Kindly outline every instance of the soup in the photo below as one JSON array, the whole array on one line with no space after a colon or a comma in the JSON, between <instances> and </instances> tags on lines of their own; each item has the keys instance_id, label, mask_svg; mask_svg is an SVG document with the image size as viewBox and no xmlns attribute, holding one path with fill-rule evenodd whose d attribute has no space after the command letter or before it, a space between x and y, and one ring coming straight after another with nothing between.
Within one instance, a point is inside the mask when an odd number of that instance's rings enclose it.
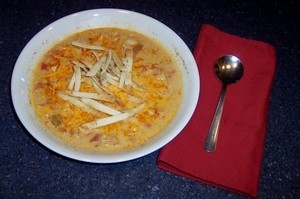
<instances>
[{"instance_id":1,"label":"soup","mask_svg":"<svg viewBox=\"0 0 300 199\"><path fill-rule=\"evenodd\" d=\"M183 95L181 75L176 61L166 49L155 40L144 35L127 29L109 28L97 28L83 31L70 36L56 44L46 52L32 72L30 91L30 102L39 121L53 134L72 146L87 150L105 152L134 148L143 144L161 132L172 120L178 111Z\"/></svg>"}]
</instances>

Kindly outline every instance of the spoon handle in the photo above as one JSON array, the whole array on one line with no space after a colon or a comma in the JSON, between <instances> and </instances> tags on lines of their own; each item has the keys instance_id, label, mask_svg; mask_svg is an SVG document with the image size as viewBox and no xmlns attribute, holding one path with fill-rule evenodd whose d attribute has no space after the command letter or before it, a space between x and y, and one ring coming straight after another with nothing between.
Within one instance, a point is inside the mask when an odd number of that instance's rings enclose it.
<instances>
[{"instance_id":1,"label":"spoon handle","mask_svg":"<svg viewBox=\"0 0 300 199\"><path fill-rule=\"evenodd\" d=\"M214 118L210 127L208 135L206 139L205 145L205 149L207 152L211 152L215 151L217 142L218 134L219 130L219 126L223 110L224 103L225 99L225 95L227 86L226 84L223 84L221 92L215 114L214 113Z\"/></svg>"}]
</instances>

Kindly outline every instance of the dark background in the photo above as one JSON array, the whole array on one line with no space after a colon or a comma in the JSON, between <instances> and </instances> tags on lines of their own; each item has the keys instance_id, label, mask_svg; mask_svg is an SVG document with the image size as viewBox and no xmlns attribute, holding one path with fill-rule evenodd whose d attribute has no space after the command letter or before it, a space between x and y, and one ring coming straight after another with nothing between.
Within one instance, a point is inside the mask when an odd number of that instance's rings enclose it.
<instances>
[{"instance_id":1,"label":"dark background","mask_svg":"<svg viewBox=\"0 0 300 199\"><path fill-rule=\"evenodd\" d=\"M105 1L97 0L55 1L51 0L41 1L12 0L10 1L0 1L0 110L0 198L243 198L236 194L162 171L157 168L156 161L158 151L144 157L124 163L106 165L85 163L68 159L52 152L37 142L24 128L16 116L12 104L10 90L10 80L15 62L18 56L28 41L40 30L54 21L69 14L88 9L103 8L120 8L138 12L148 15L164 23L176 32L186 43L192 52L201 24L208 23L226 32L247 38L263 41L275 46L277 53L277 68L270 100L270 104L267 136L259 185L259 198L300 198L300 168L299 91L300 45L299 16L300 8L295 1L224 1L220 0L212 1L161 1L157 0L147 1Z\"/></svg>"}]
</instances>

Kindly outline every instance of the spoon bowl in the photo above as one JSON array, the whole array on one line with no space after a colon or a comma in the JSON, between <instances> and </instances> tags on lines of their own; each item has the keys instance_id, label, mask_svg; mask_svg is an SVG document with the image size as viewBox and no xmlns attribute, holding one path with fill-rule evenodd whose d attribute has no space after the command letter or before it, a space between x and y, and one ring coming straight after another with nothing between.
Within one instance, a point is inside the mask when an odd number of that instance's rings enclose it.
<instances>
[{"instance_id":1,"label":"spoon bowl","mask_svg":"<svg viewBox=\"0 0 300 199\"><path fill-rule=\"evenodd\" d=\"M244 70L243 66L241 62L237 57L230 55L226 55L221 57L215 62L214 66L214 70L216 75L220 80L221 82L226 84L235 83L239 80L240 80L243 75L244 71Z\"/></svg>"},{"instance_id":2,"label":"spoon bowl","mask_svg":"<svg viewBox=\"0 0 300 199\"><path fill-rule=\"evenodd\" d=\"M216 61L214 65L214 70L217 77L222 83L222 88L219 100L214 117L214 118L210 127L208 135L205 142L205 149L207 152L211 152L215 151L217 143L217 139L219 130L219 126L223 110L224 103L225 99L225 95L227 87L227 85L234 83L235 83L241 79L244 73L244 68L242 62L236 57L232 55L225 55L216 60Z\"/></svg>"}]
</instances>

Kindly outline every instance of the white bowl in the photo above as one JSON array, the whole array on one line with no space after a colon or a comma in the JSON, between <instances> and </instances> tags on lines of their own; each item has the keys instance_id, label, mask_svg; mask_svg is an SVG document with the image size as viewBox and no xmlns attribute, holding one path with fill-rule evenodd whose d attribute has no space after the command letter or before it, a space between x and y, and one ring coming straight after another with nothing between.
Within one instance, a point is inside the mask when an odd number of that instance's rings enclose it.
<instances>
[{"instance_id":1,"label":"white bowl","mask_svg":"<svg viewBox=\"0 0 300 199\"><path fill-rule=\"evenodd\" d=\"M126 161L138 158L154 152L164 146L180 133L190 119L195 109L199 97L200 83L198 70L193 56L189 49L179 36L164 24L148 16L138 13L130 11L117 9L94 9L80 12L64 17L54 22L43 29L31 39L22 51L17 60L13 72L11 82L11 89L13 105L19 118L22 123L32 136L45 146L55 152L64 156L81 161L97 163L113 163ZM115 152L110 154L104 154L80 150L66 144L58 139L46 130L38 121L29 103L28 90L30 74L33 68L37 63L44 52L55 43L63 39L71 33L97 27L114 27L131 29L156 39L166 47L174 56L179 64L183 79L184 92L183 101L176 116L167 128L157 136L142 146L128 151Z\"/></svg>"}]
</instances>

